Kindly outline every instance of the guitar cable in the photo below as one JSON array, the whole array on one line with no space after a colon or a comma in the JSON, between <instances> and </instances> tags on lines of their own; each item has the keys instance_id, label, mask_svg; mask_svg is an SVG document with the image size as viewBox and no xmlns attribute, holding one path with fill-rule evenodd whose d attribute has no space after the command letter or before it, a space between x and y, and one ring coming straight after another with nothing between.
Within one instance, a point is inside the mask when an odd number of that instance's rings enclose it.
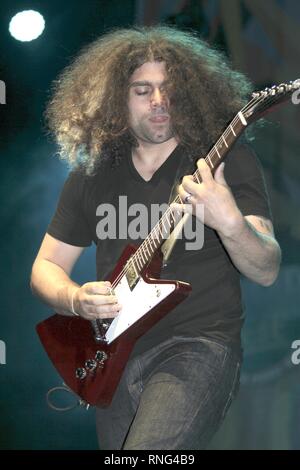
<instances>
[{"instance_id":1,"label":"guitar cable","mask_svg":"<svg viewBox=\"0 0 300 470\"><path fill-rule=\"evenodd\" d=\"M64 383L60 386L57 386L52 388L47 391L46 397L47 405L53 410L61 412L71 411L72 410L79 406L80 406L84 407L87 411L90 407L90 405L85 401L81 399ZM64 407L60 407L54 404L52 400L52 394L56 392L66 392L72 395L76 400L76 402L70 405Z\"/></svg>"}]
</instances>

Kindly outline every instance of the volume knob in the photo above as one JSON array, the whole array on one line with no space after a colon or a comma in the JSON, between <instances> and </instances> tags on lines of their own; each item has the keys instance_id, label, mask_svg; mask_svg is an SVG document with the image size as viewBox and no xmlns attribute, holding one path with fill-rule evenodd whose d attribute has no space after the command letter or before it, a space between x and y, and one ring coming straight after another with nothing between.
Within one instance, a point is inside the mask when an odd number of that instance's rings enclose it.
<instances>
[{"instance_id":1,"label":"volume knob","mask_svg":"<svg viewBox=\"0 0 300 470\"><path fill-rule=\"evenodd\" d=\"M86 360L85 364L85 368L90 371L92 371L97 367L97 363L96 360L92 359L87 359L89 360Z\"/></svg>"},{"instance_id":2,"label":"volume knob","mask_svg":"<svg viewBox=\"0 0 300 470\"><path fill-rule=\"evenodd\" d=\"M82 367L80 367L76 369L76 373L75 374L77 379L84 380L87 374L87 373L86 369Z\"/></svg>"},{"instance_id":3,"label":"volume knob","mask_svg":"<svg viewBox=\"0 0 300 470\"><path fill-rule=\"evenodd\" d=\"M99 362L100 365L105 364L103 363L107 360L108 356L105 351L102 351L98 350L95 355L95 358L97 362Z\"/></svg>"}]
</instances>

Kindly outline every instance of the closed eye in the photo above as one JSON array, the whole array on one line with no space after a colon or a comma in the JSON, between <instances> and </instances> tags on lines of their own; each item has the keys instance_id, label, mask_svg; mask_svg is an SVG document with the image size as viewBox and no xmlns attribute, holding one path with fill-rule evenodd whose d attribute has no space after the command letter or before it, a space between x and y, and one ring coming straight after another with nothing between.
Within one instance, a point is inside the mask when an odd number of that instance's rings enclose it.
<instances>
[{"instance_id":1,"label":"closed eye","mask_svg":"<svg viewBox=\"0 0 300 470\"><path fill-rule=\"evenodd\" d=\"M147 91L142 91L144 92L136 91L136 94L139 95L145 95L149 92Z\"/></svg>"}]
</instances>

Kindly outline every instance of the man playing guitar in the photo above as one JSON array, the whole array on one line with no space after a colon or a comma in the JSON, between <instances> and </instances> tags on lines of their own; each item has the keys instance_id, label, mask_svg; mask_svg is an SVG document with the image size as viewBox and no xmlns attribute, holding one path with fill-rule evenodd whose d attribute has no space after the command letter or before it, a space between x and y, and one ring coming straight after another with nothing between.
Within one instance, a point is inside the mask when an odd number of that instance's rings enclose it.
<instances>
[{"instance_id":1,"label":"man playing guitar","mask_svg":"<svg viewBox=\"0 0 300 470\"><path fill-rule=\"evenodd\" d=\"M239 279L241 274L263 286L270 286L277 277L280 261L280 248L274 236L266 190L260 164L248 144L242 142L229 151L226 161L212 171L211 160L203 159L236 112L243 106L250 87L244 76L230 69L222 55L191 34L166 27L117 30L105 35L86 48L59 79L47 111L49 124L59 144L61 157L68 160L72 170L63 188L56 212L49 226L33 266L31 283L33 291L61 315L92 321L118 319L124 306L113 283L107 281L125 246L130 240L137 244L143 241L122 237L122 212L118 204L119 196L126 196L129 210L127 222L134 221L134 204L143 204L147 212L153 204L168 203L179 167L188 169L179 186L174 212L193 212L192 220L204 223L204 244L201 249L187 250L185 237L178 239L171 255L161 270L161 279L177 279L191 285L192 292L137 340L109 406L96 408L97 429L100 449L204 449L222 421L237 390L242 356L240 340L243 312ZM72 270L82 251L93 242L97 245L97 281L79 285L70 278ZM107 215L101 210L102 204L109 204L116 209L105 225L99 225ZM223 147L230 148L230 138L222 135ZM141 294L134 305L147 301ZM135 284L131 284L130 291L134 295ZM197 179L191 175L197 169ZM243 115L238 122L243 125Z\"/></svg>"}]
</instances>

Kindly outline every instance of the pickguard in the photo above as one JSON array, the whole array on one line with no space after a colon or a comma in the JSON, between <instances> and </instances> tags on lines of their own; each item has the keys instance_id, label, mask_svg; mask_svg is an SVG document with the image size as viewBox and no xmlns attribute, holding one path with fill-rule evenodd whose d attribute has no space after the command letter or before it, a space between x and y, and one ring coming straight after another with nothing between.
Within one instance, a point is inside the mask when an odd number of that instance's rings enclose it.
<instances>
[{"instance_id":1,"label":"pickguard","mask_svg":"<svg viewBox=\"0 0 300 470\"><path fill-rule=\"evenodd\" d=\"M114 287L114 291L122 308L118 316L114 319L106 333L106 339L109 344L119 336L138 320L152 309L174 291L175 287L174 283L170 284L166 283L161 284L158 282L154 284L147 283L141 277L132 290L130 288L125 274L121 279L116 287Z\"/></svg>"}]
</instances>

